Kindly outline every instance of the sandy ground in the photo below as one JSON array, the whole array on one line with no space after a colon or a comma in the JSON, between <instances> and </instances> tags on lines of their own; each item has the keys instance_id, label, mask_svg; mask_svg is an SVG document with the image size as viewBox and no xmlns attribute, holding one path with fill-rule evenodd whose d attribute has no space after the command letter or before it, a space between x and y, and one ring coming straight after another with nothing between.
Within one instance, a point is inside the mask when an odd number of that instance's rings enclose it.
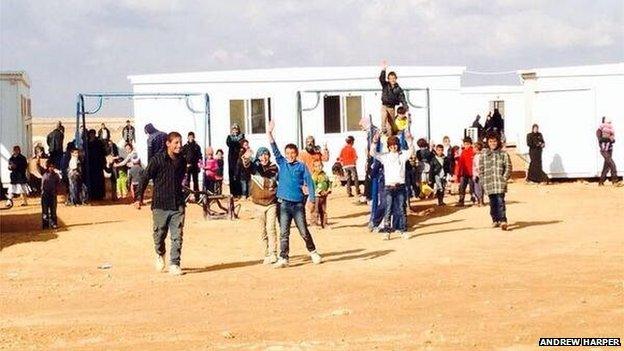
<instances>
[{"instance_id":1,"label":"sandy ground","mask_svg":"<svg viewBox=\"0 0 624 351\"><path fill-rule=\"evenodd\" d=\"M355 205L338 189L329 201L331 229L312 231L325 263L312 266L296 230L291 241L292 267L279 271L260 264L261 254L258 231L248 206L243 204L242 221L203 221L198 205L191 206L187 215L182 264L186 274L180 278L154 272L150 209L136 210L127 205L108 205L73 208L58 206L63 229L40 232L38 206L0 211L1 230L0 275L0 350L338 350L545 350L537 346L539 337L624 337L624 188L598 187L594 184L574 183L540 186L513 183L508 194L508 211L512 232L491 229L487 208L438 208L430 201L412 203L417 213L409 216L411 239L383 241L366 229L367 207ZM111 269L97 269L104 263L113 264Z\"/></svg>"}]
</instances>

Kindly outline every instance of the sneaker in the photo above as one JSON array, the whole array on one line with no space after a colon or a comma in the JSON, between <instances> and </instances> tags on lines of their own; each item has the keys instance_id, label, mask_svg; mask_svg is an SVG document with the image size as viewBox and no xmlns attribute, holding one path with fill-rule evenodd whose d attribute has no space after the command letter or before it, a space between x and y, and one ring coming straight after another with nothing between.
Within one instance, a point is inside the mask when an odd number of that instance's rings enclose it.
<instances>
[{"instance_id":1,"label":"sneaker","mask_svg":"<svg viewBox=\"0 0 624 351\"><path fill-rule=\"evenodd\" d=\"M322 261L322 257L315 251L311 252L310 253L310 257L313 263L316 264L320 264Z\"/></svg>"},{"instance_id":2,"label":"sneaker","mask_svg":"<svg viewBox=\"0 0 624 351\"><path fill-rule=\"evenodd\" d=\"M13 206L13 201L10 199L8 199L6 203L6 207L8 208L12 208Z\"/></svg>"},{"instance_id":3,"label":"sneaker","mask_svg":"<svg viewBox=\"0 0 624 351\"><path fill-rule=\"evenodd\" d=\"M375 233L379 233L383 231L383 227L381 225L377 227L374 227L372 231Z\"/></svg>"},{"instance_id":4,"label":"sneaker","mask_svg":"<svg viewBox=\"0 0 624 351\"><path fill-rule=\"evenodd\" d=\"M459 207L463 207L465 206L464 202L459 202L454 206Z\"/></svg>"},{"instance_id":5,"label":"sneaker","mask_svg":"<svg viewBox=\"0 0 624 351\"><path fill-rule=\"evenodd\" d=\"M266 256L263 261L263 264L265 265L274 264L276 261L277 263L277 257L275 254L271 254L271 255Z\"/></svg>"},{"instance_id":6,"label":"sneaker","mask_svg":"<svg viewBox=\"0 0 624 351\"><path fill-rule=\"evenodd\" d=\"M57 229L58 228L57 224L52 224L50 227L53 229Z\"/></svg>"},{"instance_id":7,"label":"sneaker","mask_svg":"<svg viewBox=\"0 0 624 351\"><path fill-rule=\"evenodd\" d=\"M496 228L500 226L500 222L493 222L492 225L493 228Z\"/></svg>"},{"instance_id":8,"label":"sneaker","mask_svg":"<svg viewBox=\"0 0 624 351\"><path fill-rule=\"evenodd\" d=\"M384 233L382 236L382 240L390 240L390 233L388 232Z\"/></svg>"},{"instance_id":9,"label":"sneaker","mask_svg":"<svg viewBox=\"0 0 624 351\"><path fill-rule=\"evenodd\" d=\"M402 238L406 240L410 239L410 235L406 232L401 232L400 234Z\"/></svg>"},{"instance_id":10,"label":"sneaker","mask_svg":"<svg viewBox=\"0 0 624 351\"><path fill-rule=\"evenodd\" d=\"M501 224L501 228L503 231L507 231L508 229L508 224L506 222L502 222Z\"/></svg>"},{"instance_id":11,"label":"sneaker","mask_svg":"<svg viewBox=\"0 0 624 351\"><path fill-rule=\"evenodd\" d=\"M170 265L169 269L169 273L174 276L179 276L183 275L183 273L179 265Z\"/></svg>"},{"instance_id":12,"label":"sneaker","mask_svg":"<svg viewBox=\"0 0 624 351\"><path fill-rule=\"evenodd\" d=\"M272 267L277 269L281 268L285 268L289 266L289 264L288 260L281 257L273 264L273 266Z\"/></svg>"},{"instance_id":13,"label":"sneaker","mask_svg":"<svg viewBox=\"0 0 624 351\"><path fill-rule=\"evenodd\" d=\"M164 271L165 267L165 264L164 255L158 255L156 258L155 263L155 267L158 272L160 272Z\"/></svg>"}]
</instances>

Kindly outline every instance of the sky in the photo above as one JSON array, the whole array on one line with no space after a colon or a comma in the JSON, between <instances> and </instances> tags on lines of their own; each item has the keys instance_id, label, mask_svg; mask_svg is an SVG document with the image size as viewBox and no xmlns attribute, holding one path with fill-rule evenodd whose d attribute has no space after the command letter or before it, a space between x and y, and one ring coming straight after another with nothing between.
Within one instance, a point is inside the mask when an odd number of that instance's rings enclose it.
<instances>
[{"instance_id":1,"label":"sky","mask_svg":"<svg viewBox=\"0 0 624 351\"><path fill-rule=\"evenodd\" d=\"M321 0L309 1L255 0L251 1L149 0L0 0L0 70L25 70L30 78L33 115L44 117L71 116L75 114L75 101L77 92L110 91L131 91L127 75L234 69L324 66L377 65L384 57L392 65L451 65L466 66L473 71L504 71L541 67L624 62L624 0L443 0L379 1ZM465 75L463 85L520 83L516 75ZM131 113L130 101L114 103L101 113L110 116L123 116Z\"/></svg>"}]
</instances>

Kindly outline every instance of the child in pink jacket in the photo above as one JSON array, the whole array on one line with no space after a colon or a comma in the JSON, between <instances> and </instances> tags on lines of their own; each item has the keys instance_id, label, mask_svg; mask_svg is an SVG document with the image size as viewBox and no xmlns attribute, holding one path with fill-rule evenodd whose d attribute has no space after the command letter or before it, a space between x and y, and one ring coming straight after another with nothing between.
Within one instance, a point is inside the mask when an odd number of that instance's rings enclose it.
<instances>
[{"instance_id":1,"label":"child in pink jacket","mask_svg":"<svg viewBox=\"0 0 624 351\"><path fill-rule=\"evenodd\" d=\"M216 190L215 187L217 180L217 172L219 167L218 164L218 160L214 158L214 152L212 147L207 147L205 151L205 156L203 160L200 160L198 164L200 168L204 172L203 185L203 190L208 191L214 194Z\"/></svg>"}]
</instances>

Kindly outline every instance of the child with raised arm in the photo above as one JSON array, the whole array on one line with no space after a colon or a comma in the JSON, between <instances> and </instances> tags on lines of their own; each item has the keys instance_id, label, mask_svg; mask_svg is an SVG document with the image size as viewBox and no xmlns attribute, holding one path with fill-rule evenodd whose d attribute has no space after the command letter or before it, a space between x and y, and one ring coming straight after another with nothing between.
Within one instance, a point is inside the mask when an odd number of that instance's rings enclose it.
<instances>
[{"instance_id":1,"label":"child with raised arm","mask_svg":"<svg viewBox=\"0 0 624 351\"><path fill-rule=\"evenodd\" d=\"M395 107L398 105L402 105L407 112L408 107L403 89L399 85L397 82L397 76L395 72L389 72L386 78L387 63L384 59L381 64L382 68L379 79L382 88L381 103L382 101L381 112L381 120L379 126L385 134L391 135L396 133L397 130L394 122L395 112Z\"/></svg>"},{"instance_id":2,"label":"child with raised arm","mask_svg":"<svg viewBox=\"0 0 624 351\"><path fill-rule=\"evenodd\" d=\"M508 227L506 214L505 195L507 188L507 182L511 175L512 167L510 157L505 151L501 150L502 143L499 135L497 131L492 131L487 134L487 140L488 148L481 153L479 160L479 175L483 187L484 193L488 195L490 204L490 212L493 223L493 227L501 227L504 232Z\"/></svg>"},{"instance_id":3,"label":"child with raised arm","mask_svg":"<svg viewBox=\"0 0 624 351\"><path fill-rule=\"evenodd\" d=\"M396 136L392 136L387 139L387 146L389 151L385 153L378 153L377 146L380 136L378 131L374 136L370 151L370 155L380 162L384 166L386 204L383 222L384 228L383 240L390 240L391 222L391 216L393 216L398 228L396 228L404 239L409 239L409 235L406 231L407 227L406 218L406 212L405 165L413 153L413 138L409 132L405 133L409 148L406 152L399 149L399 141Z\"/></svg>"},{"instance_id":4,"label":"child with raised arm","mask_svg":"<svg viewBox=\"0 0 624 351\"><path fill-rule=\"evenodd\" d=\"M275 125L274 120L271 120L267 129L267 135L279 169L278 174L279 182L277 188L277 195L280 212L279 216L280 228L280 256L278 260L274 265L275 268L283 268L289 266L289 239L291 222L294 221L305 244L313 263L319 265L322 261L321 256L317 253L315 244L306 224L304 200L304 191L303 187L306 187L309 195L307 200L313 203L316 198L314 183L310 173L306 165L297 160L298 152L298 147L293 144L287 144L284 150L285 156L282 155L276 143L272 134Z\"/></svg>"}]
</instances>

